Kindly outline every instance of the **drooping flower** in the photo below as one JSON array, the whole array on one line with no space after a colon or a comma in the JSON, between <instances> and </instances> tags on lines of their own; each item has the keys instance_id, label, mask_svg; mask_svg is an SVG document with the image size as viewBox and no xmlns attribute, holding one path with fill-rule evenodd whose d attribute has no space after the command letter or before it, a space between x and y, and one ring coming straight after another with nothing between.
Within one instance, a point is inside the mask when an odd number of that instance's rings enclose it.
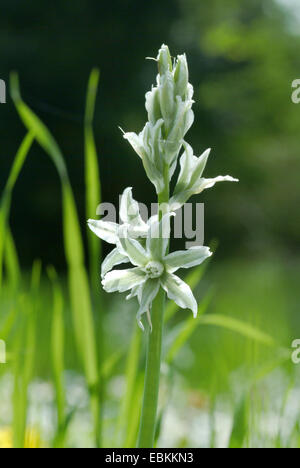
<instances>
[{"instance_id":1,"label":"drooping flower","mask_svg":"<svg viewBox=\"0 0 300 468\"><path fill-rule=\"evenodd\" d=\"M214 186L218 182L228 181L233 182L238 182L238 180L230 176L219 176L215 178L206 178L202 177L211 150L209 149L205 151L202 155L198 157L194 156L193 149L190 145L184 142L184 146L185 150L180 159L180 165L181 169L176 186L175 187L174 193L170 200L170 210L177 210L183 206L192 195L198 194L205 190Z\"/></svg>"},{"instance_id":2,"label":"drooping flower","mask_svg":"<svg viewBox=\"0 0 300 468\"><path fill-rule=\"evenodd\" d=\"M109 271L102 280L102 285L107 292L120 292L131 291L128 298L138 296L139 306L137 317L139 325L143 328L141 320L142 315L150 310L153 301L161 286L166 292L168 297L176 302L180 308L189 308L196 318L198 309L196 300L189 286L174 273L181 268L189 268L201 264L204 260L212 255L208 247L193 247L184 251L178 251L167 255L170 233L170 217L174 213L167 213L160 222L154 217L150 219L145 248L136 240L125 235L129 233L125 226L121 228L122 232L117 243L119 252L128 258L134 267L129 269Z\"/></svg>"},{"instance_id":3,"label":"drooping flower","mask_svg":"<svg viewBox=\"0 0 300 468\"><path fill-rule=\"evenodd\" d=\"M123 224L119 224L107 221L88 219L88 227L100 238L108 243L118 245L119 237L126 230L131 237L139 239L145 239L149 229L149 225L143 221L140 214L138 202L133 199L131 187L125 189L122 195L121 200L119 213L120 219ZM111 251L102 263L101 273L102 277L116 265L129 262L128 256L124 252L120 252L118 248Z\"/></svg>"}]
</instances>

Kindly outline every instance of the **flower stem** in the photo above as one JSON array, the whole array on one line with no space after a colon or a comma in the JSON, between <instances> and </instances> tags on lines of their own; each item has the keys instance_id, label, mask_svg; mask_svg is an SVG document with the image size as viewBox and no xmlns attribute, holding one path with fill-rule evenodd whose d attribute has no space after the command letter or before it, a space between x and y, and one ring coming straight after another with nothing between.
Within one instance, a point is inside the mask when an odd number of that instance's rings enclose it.
<instances>
[{"instance_id":1,"label":"flower stem","mask_svg":"<svg viewBox=\"0 0 300 468\"><path fill-rule=\"evenodd\" d=\"M144 393L138 445L139 448L151 448L154 446L159 389L160 375L163 322L165 306L165 291L161 288L152 305L151 317L152 325L152 331L148 329L147 358L145 376ZM165 211L165 207L161 205L169 203L169 169L166 164L164 172L165 184L165 190L158 196L159 210L159 217L161 218Z\"/></svg>"},{"instance_id":2,"label":"flower stem","mask_svg":"<svg viewBox=\"0 0 300 468\"><path fill-rule=\"evenodd\" d=\"M162 334L163 324L163 317L165 301L165 292L161 289L153 302L151 316L153 330L148 332L147 359L145 377L144 396L138 446L140 448L152 448L154 444L156 421L158 399L160 375L161 357Z\"/></svg>"}]
</instances>

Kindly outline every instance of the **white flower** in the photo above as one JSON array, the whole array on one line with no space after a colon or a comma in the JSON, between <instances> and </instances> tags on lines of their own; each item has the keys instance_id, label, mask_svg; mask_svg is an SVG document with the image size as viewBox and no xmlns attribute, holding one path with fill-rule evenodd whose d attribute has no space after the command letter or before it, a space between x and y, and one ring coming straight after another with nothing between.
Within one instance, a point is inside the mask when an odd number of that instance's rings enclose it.
<instances>
[{"instance_id":1,"label":"white flower","mask_svg":"<svg viewBox=\"0 0 300 468\"><path fill-rule=\"evenodd\" d=\"M111 244L117 244L119 241L119 237L125 229L131 237L140 238L146 238L150 226L143 221L140 215L138 203L132 198L132 188L128 187L122 194L120 208L120 220L124 223L120 225L116 223L105 221L88 219L88 227L101 239ZM121 253L116 247L105 259L102 264L101 275L103 276L116 265L129 262L129 258L125 253Z\"/></svg>"},{"instance_id":2,"label":"white flower","mask_svg":"<svg viewBox=\"0 0 300 468\"><path fill-rule=\"evenodd\" d=\"M173 300L182 308L187 308L191 310L196 318L198 308L197 303L189 286L174 274L179 268L189 268L201 264L204 260L212 255L208 247L194 247L184 251L179 251L169 254L166 253L168 248L170 233L170 216L175 215L172 213L167 213L160 222L154 216L150 221L145 248L135 239L121 235L118 240L118 249L121 254L126 255L134 266L133 268L122 270L114 270L107 273L102 281L102 285L107 292L123 292L131 290L128 299L137 296L140 306L137 315L137 319L140 326L142 328L141 318L144 313L150 311L152 303L158 292L161 287L165 290L169 298ZM122 228L124 235L126 227Z\"/></svg>"},{"instance_id":3,"label":"white flower","mask_svg":"<svg viewBox=\"0 0 300 468\"><path fill-rule=\"evenodd\" d=\"M203 178L202 175L205 168L211 149L206 150L200 157L194 156L192 147L184 141L185 150L180 159L181 170L178 179L172 198L170 200L170 209L175 211L184 205L189 198L193 195L201 193L204 190L213 187L218 182L227 181L234 182L238 182L238 180L230 176L219 176L215 178Z\"/></svg>"},{"instance_id":4,"label":"white flower","mask_svg":"<svg viewBox=\"0 0 300 468\"><path fill-rule=\"evenodd\" d=\"M163 147L162 126L164 122L161 118L154 125L148 122L140 134L138 135L132 132L130 133L124 133L123 137L128 141L136 152L141 157L148 179L154 184L157 193L161 193L164 188L163 165L163 157L162 159Z\"/></svg>"}]
</instances>

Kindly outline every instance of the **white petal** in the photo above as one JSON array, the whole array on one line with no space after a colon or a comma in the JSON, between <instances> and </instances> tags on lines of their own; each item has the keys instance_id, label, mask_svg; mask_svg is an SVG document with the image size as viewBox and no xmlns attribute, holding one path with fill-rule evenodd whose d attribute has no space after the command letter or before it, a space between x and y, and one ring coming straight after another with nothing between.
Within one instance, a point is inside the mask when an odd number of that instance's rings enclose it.
<instances>
[{"instance_id":1,"label":"white petal","mask_svg":"<svg viewBox=\"0 0 300 468\"><path fill-rule=\"evenodd\" d=\"M161 278L161 282L162 286L167 293L169 299L174 300L178 306L182 308L186 308L190 309L193 313L194 317L198 316L197 315L198 308L196 300L189 286L178 277L176 275L168 273Z\"/></svg>"},{"instance_id":2,"label":"white petal","mask_svg":"<svg viewBox=\"0 0 300 468\"><path fill-rule=\"evenodd\" d=\"M227 181L230 182L239 182L239 180L230 176L217 176L219 177L206 179L204 178L200 179L200 183L194 185L193 192L194 194L198 194L200 193L204 190L213 187L216 183L221 182Z\"/></svg>"},{"instance_id":3,"label":"white petal","mask_svg":"<svg viewBox=\"0 0 300 468\"><path fill-rule=\"evenodd\" d=\"M212 255L212 253L208 247L202 246L196 246L184 251L180 251L174 252L168 255L164 259L165 264L168 272L172 273L176 271L181 268L190 268L200 264L206 259Z\"/></svg>"},{"instance_id":4,"label":"white petal","mask_svg":"<svg viewBox=\"0 0 300 468\"><path fill-rule=\"evenodd\" d=\"M194 112L190 109L189 111L188 109L185 120L185 124L184 135L187 133L193 124L195 119Z\"/></svg>"},{"instance_id":5,"label":"white petal","mask_svg":"<svg viewBox=\"0 0 300 468\"><path fill-rule=\"evenodd\" d=\"M199 179L201 177L206 165L211 149L206 150L202 155L198 157L194 156L192 147L188 143L184 142L185 151L180 159L180 163L181 169L176 186L174 191L174 195L180 194L182 192L188 192L195 184Z\"/></svg>"},{"instance_id":6,"label":"white petal","mask_svg":"<svg viewBox=\"0 0 300 468\"><path fill-rule=\"evenodd\" d=\"M134 226L139 227L146 229L147 227L140 215L139 205L137 201L133 199L132 192L132 188L128 186L124 191L121 198L120 209L120 218L123 223L126 223Z\"/></svg>"},{"instance_id":7,"label":"white petal","mask_svg":"<svg viewBox=\"0 0 300 468\"><path fill-rule=\"evenodd\" d=\"M171 197L170 202L169 200L170 210L175 211L179 210L188 200L193 194L190 190L185 190Z\"/></svg>"},{"instance_id":8,"label":"white petal","mask_svg":"<svg viewBox=\"0 0 300 468\"><path fill-rule=\"evenodd\" d=\"M162 260L166 252L168 244L169 244L171 228L170 223L170 217L175 216L175 213L169 212L164 215L160 222L158 221L158 217L154 216L150 219L148 236L147 237L147 250L150 254L153 260Z\"/></svg>"},{"instance_id":9,"label":"white petal","mask_svg":"<svg viewBox=\"0 0 300 468\"><path fill-rule=\"evenodd\" d=\"M139 291L142 286L135 286L137 287L133 287L130 293L126 296L126 300L129 300L137 296L139 296Z\"/></svg>"},{"instance_id":10,"label":"white petal","mask_svg":"<svg viewBox=\"0 0 300 468\"><path fill-rule=\"evenodd\" d=\"M139 300L140 302L140 307L137 314L137 319L140 325L141 316L146 312L150 310L152 303L158 292L160 287L160 284L158 280L154 280L148 279L143 285L141 288L141 292Z\"/></svg>"},{"instance_id":11,"label":"white petal","mask_svg":"<svg viewBox=\"0 0 300 468\"><path fill-rule=\"evenodd\" d=\"M115 270L108 273L106 275L102 281L103 288L108 292L114 292L116 291L123 292L133 288L141 284L146 281L146 275L138 268L132 268L134 269L120 270Z\"/></svg>"},{"instance_id":12,"label":"white petal","mask_svg":"<svg viewBox=\"0 0 300 468\"><path fill-rule=\"evenodd\" d=\"M130 133L124 133L123 138L129 141L129 142L137 154L143 159L145 156L145 150L143 144L143 136L141 132L140 136L133 132L128 132Z\"/></svg>"},{"instance_id":13,"label":"white petal","mask_svg":"<svg viewBox=\"0 0 300 468\"><path fill-rule=\"evenodd\" d=\"M222 182L226 181L233 182L239 182L239 180L234 178L230 176L220 176L215 178L211 179L200 178L198 182L195 183L192 187L177 193L170 199L170 210L175 211L181 208L187 201L191 196L202 193L206 189L213 187L217 182Z\"/></svg>"},{"instance_id":14,"label":"white petal","mask_svg":"<svg viewBox=\"0 0 300 468\"><path fill-rule=\"evenodd\" d=\"M116 248L109 253L102 263L101 270L101 276L103 277L110 271L111 271L114 266L129 262L129 257L119 252L120 251Z\"/></svg>"},{"instance_id":15,"label":"white petal","mask_svg":"<svg viewBox=\"0 0 300 468\"><path fill-rule=\"evenodd\" d=\"M117 238L117 231L119 227L119 225L115 223L111 222L96 220L89 219L87 222L89 227L98 237L107 242L112 244L116 244Z\"/></svg>"},{"instance_id":16,"label":"white petal","mask_svg":"<svg viewBox=\"0 0 300 468\"><path fill-rule=\"evenodd\" d=\"M193 173L191 174L190 183L191 188L201 177L205 169L211 150L210 148L205 151L204 152L201 156L197 157L194 156L193 161Z\"/></svg>"},{"instance_id":17,"label":"white petal","mask_svg":"<svg viewBox=\"0 0 300 468\"><path fill-rule=\"evenodd\" d=\"M127 225L128 227L128 237L130 237L134 239L146 238L148 233L149 228L147 224L146 223L142 226L137 226Z\"/></svg>"},{"instance_id":18,"label":"white petal","mask_svg":"<svg viewBox=\"0 0 300 468\"><path fill-rule=\"evenodd\" d=\"M185 150L180 159L180 168L181 168L177 183L175 190L175 191L179 192L185 188L188 184L190 180L193 170L194 163L193 158L193 150L191 146L185 142L182 144L184 144Z\"/></svg>"},{"instance_id":19,"label":"white petal","mask_svg":"<svg viewBox=\"0 0 300 468\"><path fill-rule=\"evenodd\" d=\"M117 243L117 246L119 250L123 255L127 255L133 265L144 267L149 261L149 257L145 250L137 240L133 239L128 236L128 225L121 225L118 232L119 236Z\"/></svg>"}]
</instances>

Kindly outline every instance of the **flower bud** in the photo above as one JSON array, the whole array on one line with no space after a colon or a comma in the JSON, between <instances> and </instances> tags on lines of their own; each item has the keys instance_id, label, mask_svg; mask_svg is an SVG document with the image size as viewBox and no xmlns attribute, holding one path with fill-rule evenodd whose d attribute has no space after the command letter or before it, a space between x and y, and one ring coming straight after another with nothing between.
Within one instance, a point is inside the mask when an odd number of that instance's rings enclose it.
<instances>
[{"instance_id":1,"label":"flower bud","mask_svg":"<svg viewBox=\"0 0 300 468\"><path fill-rule=\"evenodd\" d=\"M165 73L169 71L171 72L173 67L172 66L172 61L168 46L167 46L163 44L160 50L159 51L157 59L158 63L159 73L162 77Z\"/></svg>"},{"instance_id":2,"label":"flower bud","mask_svg":"<svg viewBox=\"0 0 300 468\"><path fill-rule=\"evenodd\" d=\"M186 56L185 54L183 55L178 56L177 64L174 75L175 87L175 94L176 96L180 96L184 99L186 97L187 91L188 82L189 78L189 74Z\"/></svg>"},{"instance_id":3,"label":"flower bud","mask_svg":"<svg viewBox=\"0 0 300 468\"><path fill-rule=\"evenodd\" d=\"M167 127L169 127L172 119L174 116L174 109L175 105L174 96L174 83L172 74L170 72L166 72L166 73L161 79L161 83L159 87L159 93L160 105L162 116L165 121Z\"/></svg>"},{"instance_id":4,"label":"flower bud","mask_svg":"<svg viewBox=\"0 0 300 468\"><path fill-rule=\"evenodd\" d=\"M156 121L157 121L162 118L160 107L159 92L157 87L154 87L151 92L146 93L146 108L148 115L149 122L154 125Z\"/></svg>"}]
</instances>

